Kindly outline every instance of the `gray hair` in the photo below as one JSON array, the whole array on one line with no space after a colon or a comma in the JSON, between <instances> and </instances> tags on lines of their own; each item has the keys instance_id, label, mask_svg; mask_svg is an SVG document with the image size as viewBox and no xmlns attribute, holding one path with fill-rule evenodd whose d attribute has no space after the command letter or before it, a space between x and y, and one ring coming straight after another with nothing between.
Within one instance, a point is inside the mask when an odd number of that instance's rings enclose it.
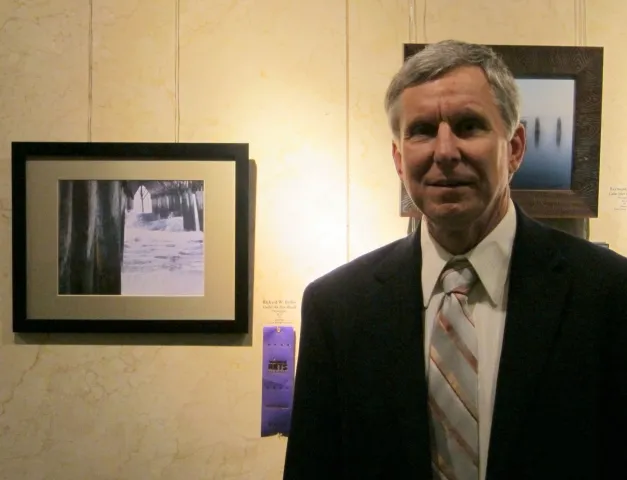
<instances>
[{"instance_id":1,"label":"gray hair","mask_svg":"<svg viewBox=\"0 0 627 480\"><path fill-rule=\"evenodd\" d=\"M433 80L456 68L464 66L478 66L484 71L505 125L508 138L512 136L520 121L520 94L512 73L505 63L495 51L488 46L468 43L455 40L447 40L428 45L405 61L403 65L393 78L386 92L385 99L385 106L391 130L397 139L400 134L400 96L405 89Z\"/></svg>"}]
</instances>

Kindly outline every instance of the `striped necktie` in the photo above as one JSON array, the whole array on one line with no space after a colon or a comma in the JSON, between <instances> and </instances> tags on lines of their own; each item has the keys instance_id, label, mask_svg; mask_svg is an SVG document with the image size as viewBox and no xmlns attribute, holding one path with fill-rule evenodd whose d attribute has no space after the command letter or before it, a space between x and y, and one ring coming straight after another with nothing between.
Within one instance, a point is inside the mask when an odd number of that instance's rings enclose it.
<instances>
[{"instance_id":1,"label":"striped necktie","mask_svg":"<svg viewBox=\"0 0 627 480\"><path fill-rule=\"evenodd\" d=\"M467 295L476 281L476 275L471 265L465 258L447 264L442 273L440 279L444 291L444 295L434 323L429 353L430 357L428 378L429 398L429 408L431 420L433 469L436 478L447 480L478 480L479 474L478 383L477 340L473 321L468 312L467 303Z\"/></svg>"}]
</instances>

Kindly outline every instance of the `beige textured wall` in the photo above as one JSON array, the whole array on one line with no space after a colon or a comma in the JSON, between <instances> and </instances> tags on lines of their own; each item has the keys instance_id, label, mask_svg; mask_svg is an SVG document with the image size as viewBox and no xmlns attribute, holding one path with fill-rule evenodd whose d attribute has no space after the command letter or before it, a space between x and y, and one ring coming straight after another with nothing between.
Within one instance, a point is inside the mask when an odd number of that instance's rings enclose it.
<instances>
[{"instance_id":1,"label":"beige textured wall","mask_svg":"<svg viewBox=\"0 0 627 480\"><path fill-rule=\"evenodd\" d=\"M262 299L299 299L306 282L341 263L404 234L407 222L397 217L397 181L392 166L388 134L381 104L387 81L402 60L402 43L410 40L408 1L180 0L179 125L175 116L175 2L170 0L93 0L93 102L88 100L90 11L86 0L6 1L0 2L0 380L0 479L127 480L164 479L280 479L285 439L259 439L261 326L273 319L261 306ZM88 106L92 105L91 139L102 141L175 141L192 141L247 142L258 167L258 183L254 331L249 338L188 338L44 336L18 338L11 333L10 144L12 140L88 140ZM577 39L574 2L563 0L480 0L467 4L452 0L431 1L427 6L425 38L422 17L424 2L416 0L416 41L433 41L449 37L487 43L574 45ZM627 164L621 160L627 141L621 129L627 110L624 81L627 70L622 53L627 37L623 24L627 8L623 0L596 1L587 4L587 43L606 46L600 218L591 222L592 240L606 240L617 250L627 255L627 223L606 198L609 186L627 185ZM298 325L298 315L287 318Z\"/></svg>"}]
</instances>

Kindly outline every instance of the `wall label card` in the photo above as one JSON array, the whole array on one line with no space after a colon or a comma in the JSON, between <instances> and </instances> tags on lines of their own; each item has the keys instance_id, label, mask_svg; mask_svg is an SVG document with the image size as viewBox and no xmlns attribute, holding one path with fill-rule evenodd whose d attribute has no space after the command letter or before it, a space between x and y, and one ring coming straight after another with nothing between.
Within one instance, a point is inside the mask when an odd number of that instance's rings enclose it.
<instances>
[{"instance_id":1,"label":"wall label card","mask_svg":"<svg viewBox=\"0 0 627 480\"><path fill-rule=\"evenodd\" d=\"M297 301L286 299L279 298L275 299L264 299L262 302L262 308L265 312L274 314L272 321L278 324L286 323L286 322L290 323L294 321L292 318L297 312L298 306Z\"/></svg>"},{"instance_id":2,"label":"wall label card","mask_svg":"<svg viewBox=\"0 0 627 480\"><path fill-rule=\"evenodd\" d=\"M616 186L609 188L609 195L611 203L612 209L616 211L623 211L627 212L627 187L620 187Z\"/></svg>"},{"instance_id":3,"label":"wall label card","mask_svg":"<svg viewBox=\"0 0 627 480\"><path fill-rule=\"evenodd\" d=\"M265 437L280 434L287 436L289 432L289 426L291 418L295 365L295 332L292 326L275 325L263 327L262 402L261 436Z\"/></svg>"}]
</instances>

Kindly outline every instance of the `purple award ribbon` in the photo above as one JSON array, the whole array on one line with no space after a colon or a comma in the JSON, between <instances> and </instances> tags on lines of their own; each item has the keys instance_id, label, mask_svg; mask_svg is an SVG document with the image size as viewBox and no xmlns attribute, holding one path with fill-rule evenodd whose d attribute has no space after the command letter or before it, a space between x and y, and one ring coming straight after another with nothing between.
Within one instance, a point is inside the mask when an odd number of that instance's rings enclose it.
<instances>
[{"instance_id":1,"label":"purple award ribbon","mask_svg":"<svg viewBox=\"0 0 627 480\"><path fill-rule=\"evenodd\" d=\"M262 398L262 410L261 433L262 437L280 434L287 436L289 432L289 427L291 418L295 367L295 332L293 327L285 326L264 326L263 333Z\"/></svg>"}]
</instances>

